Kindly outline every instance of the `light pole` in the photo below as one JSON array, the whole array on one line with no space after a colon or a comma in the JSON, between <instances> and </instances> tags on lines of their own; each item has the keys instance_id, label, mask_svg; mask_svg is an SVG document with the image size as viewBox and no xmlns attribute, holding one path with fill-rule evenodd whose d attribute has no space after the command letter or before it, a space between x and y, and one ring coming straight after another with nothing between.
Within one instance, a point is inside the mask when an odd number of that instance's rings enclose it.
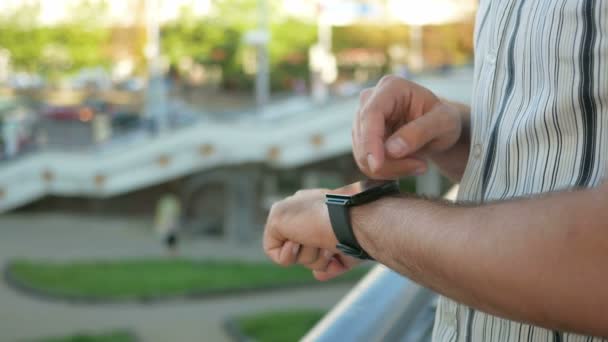
<instances>
[{"instance_id":1,"label":"light pole","mask_svg":"<svg viewBox=\"0 0 608 342\"><path fill-rule=\"evenodd\" d=\"M336 65L335 58L332 53L332 25L321 0L317 4L317 29L318 39L317 44L311 47L310 52L311 86L311 95L314 102L320 104L325 103L329 97L329 93L328 84L334 81L336 77Z\"/></svg>"},{"instance_id":2,"label":"light pole","mask_svg":"<svg viewBox=\"0 0 608 342\"><path fill-rule=\"evenodd\" d=\"M145 97L145 107L144 116L153 123L156 132L161 133L167 130L168 126L167 96L166 86L164 81L163 68L160 52L160 20L159 16L160 8L160 0L146 0L145 4L147 17L146 25L147 31L147 41L145 54L148 62L148 85Z\"/></svg>"},{"instance_id":3,"label":"light pole","mask_svg":"<svg viewBox=\"0 0 608 342\"><path fill-rule=\"evenodd\" d=\"M416 72L421 72L424 68L424 63L423 40L423 29L422 25L414 24L409 26L410 30L410 59L409 57L410 70Z\"/></svg>"},{"instance_id":4,"label":"light pole","mask_svg":"<svg viewBox=\"0 0 608 342\"><path fill-rule=\"evenodd\" d=\"M269 59L268 46L270 37L268 21L268 0L258 0L258 30L265 38L256 45L257 49L257 68L255 86L255 95L257 112L261 114L269 101L270 95L270 76Z\"/></svg>"}]
</instances>

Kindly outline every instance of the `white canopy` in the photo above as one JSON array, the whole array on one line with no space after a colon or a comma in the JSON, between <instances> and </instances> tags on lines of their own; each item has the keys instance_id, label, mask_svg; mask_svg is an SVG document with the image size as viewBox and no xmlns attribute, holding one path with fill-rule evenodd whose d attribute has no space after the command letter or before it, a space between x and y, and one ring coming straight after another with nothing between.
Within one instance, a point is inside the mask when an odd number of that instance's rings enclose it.
<instances>
[{"instance_id":1,"label":"white canopy","mask_svg":"<svg viewBox=\"0 0 608 342\"><path fill-rule=\"evenodd\" d=\"M473 0L426 0L422 1L418 0L388 0L388 12L392 19L408 25L414 25L418 26L438 24L445 24L462 20L473 15L477 6L477 1Z\"/></svg>"}]
</instances>

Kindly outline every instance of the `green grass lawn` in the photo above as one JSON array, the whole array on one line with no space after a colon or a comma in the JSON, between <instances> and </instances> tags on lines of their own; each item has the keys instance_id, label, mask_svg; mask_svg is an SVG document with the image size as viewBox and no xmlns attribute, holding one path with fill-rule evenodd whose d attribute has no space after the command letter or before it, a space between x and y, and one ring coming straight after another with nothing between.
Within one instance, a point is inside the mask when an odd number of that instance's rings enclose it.
<instances>
[{"instance_id":1,"label":"green grass lawn","mask_svg":"<svg viewBox=\"0 0 608 342\"><path fill-rule=\"evenodd\" d=\"M312 276L310 271L302 267L283 268L270 263L254 263L227 261L200 261L181 259L153 259L147 260L95 261L84 261L61 263L42 261L34 261L18 260L8 265L12 279L28 288L51 295L86 298L117 300L168 297L193 294L205 294L252 289L261 289L280 286L288 286L318 283ZM356 281L367 271L364 267L352 271L339 278L344 281Z\"/></svg>"},{"instance_id":2,"label":"green grass lawn","mask_svg":"<svg viewBox=\"0 0 608 342\"><path fill-rule=\"evenodd\" d=\"M57 337L37 339L31 342L135 342L136 338L131 334L125 331L115 331L113 332L98 334L81 333L70 336L64 337Z\"/></svg>"},{"instance_id":3,"label":"green grass lawn","mask_svg":"<svg viewBox=\"0 0 608 342\"><path fill-rule=\"evenodd\" d=\"M287 311L263 313L249 316L240 317L235 320L238 327L244 335L258 342L283 342L298 341L325 315L325 311L315 310L300 310L296 311Z\"/></svg>"}]
</instances>

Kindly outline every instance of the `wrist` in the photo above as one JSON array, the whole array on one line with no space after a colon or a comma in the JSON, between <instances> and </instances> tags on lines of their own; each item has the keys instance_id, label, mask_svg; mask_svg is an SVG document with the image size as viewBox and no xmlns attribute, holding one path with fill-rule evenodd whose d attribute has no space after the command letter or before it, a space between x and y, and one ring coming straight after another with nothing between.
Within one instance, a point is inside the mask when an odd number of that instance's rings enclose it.
<instances>
[{"instance_id":1,"label":"wrist","mask_svg":"<svg viewBox=\"0 0 608 342\"><path fill-rule=\"evenodd\" d=\"M328 214L330 221L337 243L336 248L347 255L361 259L372 259L369 255L359 243L353 231L352 222L352 214L357 207L366 206L385 197L399 193L399 186L396 181L378 180L367 179L362 181L347 185L333 191L335 192L326 194L326 203L328 210Z\"/></svg>"},{"instance_id":2,"label":"wrist","mask_svg":"<svg viewBox=\"0 0 608 342\"><path fill-rule=\"evenodd\" d=\"M321 224L323 233L322 244L322 248L337 253L339 252L336 247L338 241L333 229L329 215L329 211L323 199L320 203L320 210Z\"/></svg>"},{"instance_id":3,"label":"wrist","mask_svg":"<svg viewBox=\"0 0 608 342\"><path fill-rule=\"evenodd\" d=\"M403 194L388 196L368 204L352 208L351 215L353 234L363 249L374 258L381 257L377 254L390 254L389 251L399 247L394 246L397 241L395 233L399 230L399 235L404 234L410 225L431 225L446 226L450 223L452 209L457 209L439 202L420 198L415 195Z\"/></svg>"},{"instance_id":4,"label":"wrist","mask_svg":"<svg viewBox=\"0 0 608 342\"><path fill-rule=\"evenodd\" d=\"M350 212L352 229L356 240L363 249L373 258L378 260L377 255L381 245L384 234L379 232L388 225L387 222L388 217L383 216L382 212L387 206L391 206L391 202L398 198L397 196L387 196L376 201L360 206L352 207Z\"/></svg>"}]
</instances>

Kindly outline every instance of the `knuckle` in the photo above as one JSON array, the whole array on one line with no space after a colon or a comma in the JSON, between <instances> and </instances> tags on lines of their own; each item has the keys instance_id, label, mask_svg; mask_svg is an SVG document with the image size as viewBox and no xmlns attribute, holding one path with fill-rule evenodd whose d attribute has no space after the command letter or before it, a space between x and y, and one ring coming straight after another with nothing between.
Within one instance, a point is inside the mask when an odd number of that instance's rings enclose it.
<instances>
[{"instance_id":1,"label":"knuckle","mask_svg":"<svg viewBox=\"0 0 608 342\"><path fill-rule=\"evenodd\" d=\"M404 79L396 75L384 75L380 80L378 84L384 86L392 85L395 84L399 84L405 81Z\"/></svg>"},{"instance_id":2,"label":"knuckle","mask_svg":"<svg viewBox=\"0 0 608 342\"><path fill-rule=\"evenodd\" d=\"M364 98L372 93L374 88L373 87L369 87L360 91L360 98Z\"/></svg>"},{"instance_id":3,"label":"knuckle","mask_svg":"<svg viewBox=\"0 0 608 342\"><path fill-rule=\"evenodd\" d=\"M365 157L367 157L367 153L369 153L371 148L373 145L373 138L371 137L372 136L366 135L362 137L361 142L361 147L362 147L364 151Z\"/></svg>"},{"instance_id":4,"label":"knuckle","mask_svg":"<svg viewBox=\"0 0 608 342\"><path fill-rule=\"evenodd\" d=\"M360 115L358 116L359 120L360 127L363 132L365 132L365 128L368 127L369 123L377 120L382 119L382 104L377 103L373 101L369 101L362 107L360 111Z\"/></svg>"},{"instance_id":5,"label":"knuckle","mask_svg":"<svg viewBox=\"0 0 608 342\"><path fill-rule=\"evenodd\" d=\"M313 190L314 189L300 189L296 191L293 197L307 196L310 195Z\"/></svg>"},{"instance_id":6,"label":"knuckle","mask_svg":"<svg viewBox=\"0 0 608 342\"><path fill-rule=\"evenodd\" d=\"M359 121L364 121L366 118L370 113L369 103L365 103L367 104L362 105L357 117L358 117Z\"/></svg>"},{"instance_id":7,"label":"knuckle","mask_svg":"<svg viewBox=\"0 0 608 342\"><path fill-rule=\"evenodd\" d=\"M373 92L373 88L365 88L359 93L359 97L360 103L361 104L365 103L372 93Z\"/></svg>"},{"instance_id":8,"label":"knuckle","mask_svg":"<svg viewBox=\"0 0 608 342\"><path fill-rule=\"evenodd\" d=\"M441 132L444 133L454 130L455 126L449 116L445 115L442 115L439 126L441 127Z\"/></svg>"},{"instance_id":9,"label":"knuckle","mask_svg":"<svg viewBox=\"0 0 608 342\"><path fill-rule=\"evenodd\" d=\"M298 262L304 265L312 265L317 261L318 257L318 252L317 250L305 249L299 257Z\"/></svg>"},{"instance_id":10,"label":"knuckle","mask_svg":"<svg viewBox=\"0 0 608 342\"><path fill-rule=\"evenodd\" d=\"M450 114L445 112L446 111L442 111L438 113L433 117L433 121L436 121L437 125L442 126L446 126L450 124L452 120L451 119Z\"/></svg>"},{"instance_id":11,"label":"knuckle","mask_svg":"<svg viewBox=\"0 0 608 342\"><path fill-rule=\"evenodd\" d=\"M403 137L411 141L415 144L419 143L422 138L424 137L425 133L425 132L424 128L419 125L418 123L414 122L411 123L410 129L406 132L404 132Z\"/></svg>"},{"instance_id":12,"label":"knuckle","mask_svg":"<svg viewBox=\"0 0 608 342\"><path fill-rule=\"evenodd\" d=\"M283 214L285 205L283 201L281 201L273 203L270 209L269 218L268 222L269 226L273 226Z\"/></svg>"},{"instance_id":13,"label":"knuckle","mask_svg":"<svg viewBox=\"0 0 608 342\"><path fill-rule=\"evenodd\" d=\"M271 218L276 214L277 214L280 209L279 210L280 204L280 202L274 202L271 206L270 211L270 213L269 217Z\"/></svg>"},{"instance_id":14,"label":"knuckle","mask_svg":"<svg viewBox=\"0 0 608 342\"><path fill-rule=\"evenodd\" d=\"M327 263L323 261L317 261L319 262L315 262L315 263L308 266L307 267L312 270L319 271L326 271L327 267Z\"/></svg>"},{"instance_id":15,"label":"knuckle","mask_svg":"<svg viewBox=\"0 0 608 342\"><path fill-rule=\"evenodd\" d=\"M460 128L460 123L458 120L458 113L454 114L453 112L449 112L444 115L443 114L445 124L443 125L445 126L447 130L452 130Z\"/></svg>"}]
</instances>

